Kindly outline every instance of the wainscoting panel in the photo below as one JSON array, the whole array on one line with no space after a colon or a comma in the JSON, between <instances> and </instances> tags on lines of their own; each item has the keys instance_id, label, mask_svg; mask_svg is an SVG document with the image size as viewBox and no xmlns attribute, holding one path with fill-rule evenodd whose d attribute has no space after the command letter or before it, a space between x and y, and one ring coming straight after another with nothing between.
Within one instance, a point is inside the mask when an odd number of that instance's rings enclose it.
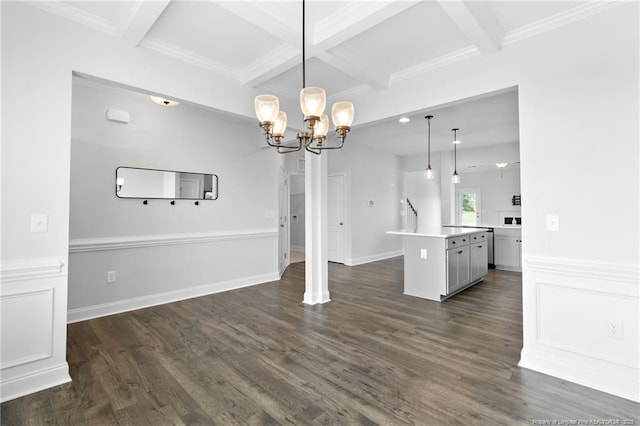
<instances>
[{"instance_id":1,"label":"wainscoting panel","mask_svg":"<svg viewBox=\"0 0 640 426\"><path fill-rule=\"evenodd\" d=\"M75 322L127 311L272 281L279 279L277 260L278 252L278 231L270 230L251 230L236 232L159 235L134 237L102 238L70 241L69 292L68 322ZM115 282L107 283L107 272L116 276Z\"/></svg>"},{"instance_id":2,"label":"wainscoting panel","mask_svg":"<svg viewBox=\"0 0 640 426\"><path fill-rule=\"evenodd\" d=\"M12 261L3 262L0 268L1 284L0 289L1 333L2 337L0 369L1 373L0 386L1 401L5 401L70 381L66 359L66 326L67 286L64 261L56 259L24 259Z\"/></svg>"},{"instance_id":3,"label":"wainscoting panel","mask_svg":"<svg viewBox=\"0 0 640 426\"><path fill-rule=\"evenodd\" d=\"M527 257L524 262L523 285L524 344L520 366L539 371L636 401L640 401L639 365L640 355L640 322L639 273L636 265L622 265L564 259L550 259L539 257Z\"/></svg>"},{"instance_id":4,"label":"wainscoting panel","mask_svg":"<svg viewBox=\"0 0 640 426\"><path fill-rule=\"evenodd\" d=\"M13 294L4 294L0 297L2 345L0 349L0 369L4 369L50 357L52 353L53 343L53 314L54 292L53 287L40 290L34 290ZM15 326L20 323L20 327Z\"/></svg>"}]
</instances>

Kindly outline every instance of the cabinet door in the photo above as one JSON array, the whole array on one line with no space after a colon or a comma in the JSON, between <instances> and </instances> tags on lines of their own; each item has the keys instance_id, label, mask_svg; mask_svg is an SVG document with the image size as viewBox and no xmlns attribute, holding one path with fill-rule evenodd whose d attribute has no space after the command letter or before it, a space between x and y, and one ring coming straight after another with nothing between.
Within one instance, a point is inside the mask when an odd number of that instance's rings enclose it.
<instances>
[{"instance_id":1,"label":"cabinet door","mask_svg":"<svg viewBox=\"0 0 640 426\"><path fill-rule=\"evenodd\" d=\"M447 250L447 293L453 292L458 286L458 248Z\"/></svg>"},{"instance_id":2,"label":"cabinet door","mask_svg":"<svg viewBox=\"0 0 640 426\"><path fill-rule=\"evenodd\" d=\"M470 267L470 246L465 246L459 248L457 252L458 256L458 287L461 287L471 282Z\"/></svg>"},{"instance_id":3,"label":"cabinet door","mask_svg":"<svg viewBox=\"0 0 640 426\"><path fill-rule=\"evenodd\" d=\"M471 248L470 258L471 266L471 279L472 281L484 276L488 273L488 251L487 242L472 245Z\"/></svg>"},{"instance_id":4,"label":"cabinet door","mask_svg":"<svg viewBox=\"0 0 640 426\"><path fill-rule=\"evenodd\" d=\"M494 262L497 267L504 267L516 269L520 268L520 249L519 238L507 236L495 236L494 241L495 258Z\"/></svg>"},{"instance_id":5,"label":"cabinet door","mask_svg":"<svg viewBox=\"0 0 640 426\"><path fill-rule=\"evenodd\" d=\"M448 286L447 293L451 293L471 282L470 271L470 267L469 246L464 246L462 247L455 248L447 250L447 269L448 273L447 282Z\"/></svg>"}]
</instances>

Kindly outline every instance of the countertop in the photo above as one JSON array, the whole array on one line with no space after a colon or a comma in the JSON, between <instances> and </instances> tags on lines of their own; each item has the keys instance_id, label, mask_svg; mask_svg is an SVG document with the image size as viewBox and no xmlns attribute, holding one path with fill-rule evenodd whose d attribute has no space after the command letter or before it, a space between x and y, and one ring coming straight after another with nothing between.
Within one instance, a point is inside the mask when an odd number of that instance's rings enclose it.
<instances>
[{"instance_id":1,"label":"countertop","mask_svg":"<svg viewBox=\"0 0 640 426\"><path fill-rule=\"evenodd\" d=\"M444 227L439 228L434 228L419 232L414 232L410 230L402 230L388 231L385 233L393 235L411 236L434 237L443 238L467 235L479 232L485 231L485 229L480 228Z\"/></svg>"},{"instance_id":2,"label":"countertop","mask_svg":"<svg viewBox=\"0 0 640 426\"><path fill-rule=\"evenodd\" d=\"M467 225L460 225L446 224L442 226L444 227L465 228L481 228L504 229L521 229L521 225L493 225L489 224Z\"/></svg>"}]
</instances>

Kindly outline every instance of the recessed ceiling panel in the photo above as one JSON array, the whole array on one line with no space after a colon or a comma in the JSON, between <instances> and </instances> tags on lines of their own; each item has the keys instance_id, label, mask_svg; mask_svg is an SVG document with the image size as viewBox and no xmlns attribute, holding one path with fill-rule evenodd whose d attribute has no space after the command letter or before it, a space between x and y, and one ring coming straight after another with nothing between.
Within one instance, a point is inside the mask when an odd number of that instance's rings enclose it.
<instances>
[{"instance_id":1,"label":"recessed ceiling panel","mask_svg":"<svg viewBox=\"0 0 640 426\"><path fill-rule=\"evenodd\" d=\"M137 3L129 1L64 1L63 3L73 8L106 21L115 27L119 26L122 19L126 18L131 13L133 9L137 7Z\"/></svg>"},{"instance_id":2,"label":"recessed ceiling panel","mask_svg":"<svg viewBox=\"0 0 640 426\"><path fill-rule=\"evenodd\" d=\"M212 2L184 2L172 1L147 35L149 38L183 50L239 72L256 60L282 44L281 40Z\"/></svg>"},{"instance_id":3,"label":"recessed ceiling panel","mask_svg":"<svg viewBox=\"0 0 640 426\"><path fill-rule=\"evenodd\" d=\"M572 1L493 1L488 3L495 13L506 32L510 31L531 23L547 18L551 16L585 4L588 2Z\"/></svg>"},{"instance_id":4,"label":"recessed ceiling panel","mask_svg":"<svg viewBox=\"0 0 640 426\"><path fill-rule=\"evenodd\" d=\"M369 66L392 73L420 64L470 45L466 37L451 20L441 7L435 2L421 2L412 7L349 40L340 47L346 49Z\"/></svg>"},{"instance_id":5,"label":"recessed ceiling panel","mask_svg":"<svg viewBox=\"0 0 640 426\"><path fill-rule=\"evenodd\" d=\"M346 75L340 71L315 58L307 59L306 70L306 87L316 86L324 88L328 98L330 98L343 91L351 89L360 84L358 81ZM297 99L299 92L302 87L302 66L298 65L259 86L262 89L275 95Z\"/></svg>"},{"instance_id":6,"label":"recessed ceiling panel","mask_svg":"<svg viewBox=\"0 0 640 426\"><path fill-rule=\"evenodd\" d=\"M407 114L411 121L407 123L399 123L397 117L353 129L350 136L353 142L365 141L369 148L402 156L426 153L427 139L427 121L424 117L428 114L435 116L431 121L431 146L433 152L451 150L453 137L452 128L459 128L458 137L462 142L457 148L462 151L466 149L492 145L519 142L518 97L516 89L504 93L492 94L433 109Z\"/></svg>"}]
</instances>

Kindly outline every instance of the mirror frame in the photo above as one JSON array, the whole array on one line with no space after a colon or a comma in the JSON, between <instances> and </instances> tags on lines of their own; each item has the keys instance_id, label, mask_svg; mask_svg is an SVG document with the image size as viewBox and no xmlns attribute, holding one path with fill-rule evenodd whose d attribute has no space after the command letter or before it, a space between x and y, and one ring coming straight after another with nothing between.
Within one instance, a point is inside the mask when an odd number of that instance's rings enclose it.
<instances>
[{"instance_id":1,"label":"mirror frame","mask_svg":"<svg viewBox=\"0 0 640 426\"><path fill-rule=\"evenodd\" d=\"M120 166L115 169L115 181L114 190L117 198L121 199L154 200L176 200L199 201L213 201L218 199L219 193L218 187L219 185L219 178L217 174L207 173L190 172L173 170L159 169L125 166ZM212 176L212 188L213 198L204 198L204 193L202 198L191 198L169 197L140 197L136 196L126 197L121 197L118 192L118 186L117 182L118 176L118 171L121 169L129 169L162 172L182 173L196 175L208 175Z\"/></svg>"}]
</instances>

